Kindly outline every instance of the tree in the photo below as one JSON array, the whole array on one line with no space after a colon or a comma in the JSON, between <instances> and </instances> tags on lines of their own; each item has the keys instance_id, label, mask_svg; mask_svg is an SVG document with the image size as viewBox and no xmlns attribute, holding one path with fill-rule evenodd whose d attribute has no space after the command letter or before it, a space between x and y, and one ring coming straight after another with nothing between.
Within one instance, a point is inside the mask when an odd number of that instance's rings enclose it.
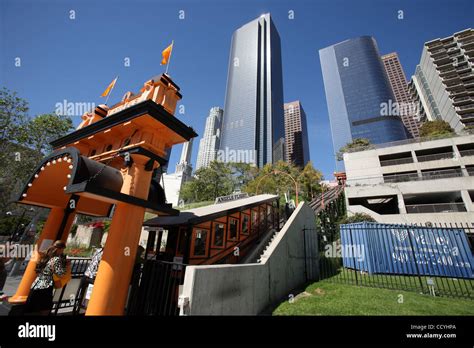
<instances>
[{"instance_id":1,"label":"tree","mask_svg":"<svg viewBox=\"0 0 474 348\"><path fill-rule=\"evenodd\" d=\"M454 134L454 130L453 130L448 122L441 120L436 120L434 121L428 121L424 122L420 128L420 137L436 137Z\"/></svg>"},{"instance_id":2,"label":"tree","mask_svg":"<svg viewBox=\"0 0 474 348\"><path fill-rule=\"evenodd\" d=\"M258 175L258 168L247 163L239 162L233 162L228 164L232 174L234 185L234 191L238 189L240 190Z\"/></svg>"},{"instance_id":3,"label":"tree","mask_svg":"<svg viewBox=\"0 0 474 348\"><path fill-rule=\"evenodd\" d=\"M250 194L263 193L278 194L282 194L290 191L294 193L295 191L295 185L293 181L299 176L298 168L287 162L279 161L274 164L267 164L262 168L260 169L258 174L254 180L248 182L244 189L244 191Z\"/></svg>"},{"instance_id":4,"label":"tree","mask_svg":"<svg viewBox=\"0 0 474 348\"><path fill-rule=\"evenodd\" d=\"M230 165L222 162L214 161L207 167L203 167L196 171L193 179L184 184L180 192L180 198L187 202L197 202L215 200L215 198L232 193L234 186L234 181L230 167Z\"/></svg>"},{"instance_id":5,"label":"tree","mask_svg":"<svg viewBox=\"0 0 474 348\"><path fill-rule=\"evenodd\" d=\"M28 105L26 101L18 97L16 92L10 92L8 89L4 88L0 92L0 155L5 155L7 149L12 143L16 144L21 143L24 138L25 133L24 131L29 119L27 114L28 110Z\"/></svg>"},{"instance_id":6,"label":"tree","mask_svg":"<svg viewBox=\"0 0 474 348\"><path fill-rule=\"evenodd\" d=\"M279 160L276 164L266 164L259 172L255 179L248 182L244 189L244 191L250 194L256 194L267 193L281 195L288 192L291 196L295 196L295 180L298 184L299 197L307 201L311 201L315 195L321 192L320 181L322 178L322 173L314 168L311 161L302 169L290 163Z\"/></svg>"},{"instance_id":7,"label":"tree","mask_svg":"<svg viewBox=\"0 0 474 348\"><path fill-rule=\"evenodd\" d=\"M321 188L320 184L319 184L323 176L321 172L313 167L311 160L306 165L301 172L298 177L298 181L300 186L300 190L303 196L306 201L311 201L315 196L321 192Z\"/></svg>"},{"instance_id":8,"label":"tree","mask_svg":"<svg viewBox=\"0 0 474 348\"><path fill-rule=\"evenodd\" d=\"M180 192L180 198L189 203L215 200L215 197L232 194L237 188L252 195L266 193L282 195L288 193L294 197L295 191L295 180L298 184L299 196L305 200L311 200L313 196L322 191L319 183L323 174L314 168L311 162L306 165L304 169L299 168L288 162L280 161L274 164L267 164L261 169L246 163L232 163L212 162L209 167L197 170L192 180L185 183Z\"/></svg>"},{"instance_id":9,"label":"tree","mask_svg":"<svg viewBox=\"0 0 474 348\"><path fill-rule=\"evenodd\" d=\"M0 218L4 217L7 210L11 208L12 201L17 198L26 181L32 173L40 160L52 150L48 142L66 134L72 127L72 120L68 117L51 114L40 115L33 118L28 115L28 103L23 99L18 97L16 93L3 88L0 92L0 175Z\"/></svg>"},{"instance_id":10,"label":"tree","mask_svg":"<svg viewBox=\"0 0 474 348\"><path fill-rule=\"evenodd\" d=\"M350 152L354 150L362 150L371 148L372 146L369 140L365 138L354 138L352 142L348 143L344 146L340 148L336 155L336 157L338 161L342 161L343 159L343 154L347 152Z\"/></svg>"},{"instance_id":11,"label":"tree","mask_svg":"<svg viewBox=\"0 0 474 348\"><path fill-rule=\"evenodd\" d=\"M350 216L346 216L338 222L340 223L338 224L346 224L362 222L376 222L376 220L371 216L365 213L355 213L354 215Z\"/></svg>"},{"instance_id":12,"label":"tree","mask_svg":"<svg viewBox=\"0 0 474 348\"><path fill-rule=\"evenodd\" d=\"M68 133L72 128L72 121L69 117L52 114L42 114L30 120L26 128L28 134L26 138L28 144L37 154L42 156L46 155L52 151L52 147L50 146L49 142Z\"/></svg>"}]
</instances>

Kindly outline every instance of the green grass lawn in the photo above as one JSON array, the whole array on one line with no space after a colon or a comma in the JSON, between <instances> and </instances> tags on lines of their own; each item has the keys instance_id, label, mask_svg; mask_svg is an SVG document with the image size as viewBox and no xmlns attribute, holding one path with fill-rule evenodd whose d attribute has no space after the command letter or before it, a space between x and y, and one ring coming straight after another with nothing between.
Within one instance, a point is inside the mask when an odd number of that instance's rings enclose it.
<instances>
[{"instance_id":1,"label":"green grass lawn","mask_svg":"<svg viewBox=\"0 0 474 348\"><path fill-rule=\"evenodd\" d=\"M436 294L445 297L471 298L474 299L474 280L423 276L419 277L406 275L405 276L395 275L370 274L357 272L346 268L339 268L336 274L327 279L328 281L340 283L398 290L399 289L418 292L429 293L428 285L428 279L432 280Z\"/></svg>"},{"instance_id":2,"label":"green grass lawn","mask_svg":"<svg viewBox=\"0 0 474 348\"><path fill-rule=\"evenodd\" d=\"M301 293L294 298L291 304L288 300L282 303L274 310L273 315L474 315L474 300L439 297L434 297L413 292L365 287L335 283L327 279L310 285ZM400 295L404 297L400 304Z\"/></svg>"},{"instance_id":3,"label":"green grass lawn","mask_svg":"<svg viewBox=\"0 0 474 348\"><path fill-rule=\"evenodd\" d=\"M190 203L185 205L182 207L176 207L176 209L181 210L187 210L201 207L214 204L214 201L204 201L202 202Z\"/></svg>"}]
</instances>

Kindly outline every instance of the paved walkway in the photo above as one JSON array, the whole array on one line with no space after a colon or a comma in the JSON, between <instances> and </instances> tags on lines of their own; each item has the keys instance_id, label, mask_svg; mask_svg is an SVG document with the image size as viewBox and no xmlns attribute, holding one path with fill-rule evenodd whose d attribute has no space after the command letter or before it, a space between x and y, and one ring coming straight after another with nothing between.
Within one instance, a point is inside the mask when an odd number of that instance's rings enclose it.
<instances>
[{"instance_id":1,"label":"paved walkway","mask_svg":"<svg viewBox=\"0 0 474 348\"><path fill-rule=\"evenodd\" d=\"M14 295L22 278L22 275L16 275L18 276L7 277L7 279L3 289L4 294L10 297Z\"/></svg>"},{"instance_id":2,"label":"paved walkway","mask_svg":"<svg viewBox=\"0 0 474 348\"><path fill-rule=\"evenodd\" d=\"M4 295L2 295L2 298L5 298L10 297L14 295L22 278L22 275L17 275L19 276L7 277L7 279L3 289ZM3 316L8 315L9 309L10 311L10 306L8 305L6 300L2 301L1 299L0 302L0 316Z\"/></svg>"}]
</instances>

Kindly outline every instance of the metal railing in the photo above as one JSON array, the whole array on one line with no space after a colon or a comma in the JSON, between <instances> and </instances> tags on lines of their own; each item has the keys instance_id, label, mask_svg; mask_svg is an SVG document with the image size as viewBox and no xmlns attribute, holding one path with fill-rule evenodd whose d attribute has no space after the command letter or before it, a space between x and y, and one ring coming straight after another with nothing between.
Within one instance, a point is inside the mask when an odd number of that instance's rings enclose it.
<instances>
[{"instance_id":1,"label":"metal railing","mask_svg":"<svg viewBox=\"0 0 474 348\"><path fill-rule=\"evenodd\" d=\"M406 157L408 158L403 158L387 160L380 160L381 167L386 166L398 165L403 164L414 163L413 158L411 157Z\"/></svg>"},{"instance_id":2,"label":"metal railing","mask_svg":"<svg viewBox=\"0 0 474 348\"><path fill-rule=\"evenodd\" d=\"M465 212L467 211L464 203L436 203L432 204L423 204L405 205L408 214L423 213L437 213L460 212Z\"/></svg>"},{"instance_id":3,"label":"metal railing","mask_svg":"<svg viewBox=\"0 0 474 348\"><path fill-rule=\"evenodd\" d=\"M421 176L418 176L418 173L400 174L391 175L387 175L383 177L385 183L405 182L410 181L436 180L440 179L455 178L463 176L461 168L457 169L433 170L431 171L421 172Z\"/></svg>"},{"instance_id":4,"label":"metal railing","mask_svg":"<svg viewBox=\"0 0 474 348\"><path fill-rule=\"evenodd\" d=\"M371 177L352 179L348 179L346 182L346 186L349 187L360 186L386 184L415 181L436 180L450 178L460 177L464 177L463 173L461 168L457 169L437 170L422 172L420 177L417 173L394 174L386 175L382 176L384 177L378 176ZM474 169L467 168L469 175L474 175Z\"/></svg>"},{"instance_id":5,"label":"metal railing","mask_svg":"<svg viewBox=\"0 0 474 348\"><path fill-rule=\"evenodd\" d=\"M459 42L461 42L461 46L464 46L470 43L474 43L474 37L469 37L471 38L463 39Z\"/></svg>"},{"instance_id":6,"label":"metal railing","mask_svg":"<svg viewBox=\"0 0 474 348\"><path fill-rule=\"evenodd\" d=\"M69 291L72 286L71 281L66 284L63 288L54 290L53 299L58 291L60 293L58 299L53 300L53 306L50 314L53 315L63 314L63 312L67 312L69 315L69 308L72 311L75 306L81 300L75 297L77 290L76 288L72 297L67 296L65 300L65 293ZM71 278L76 279L81 278L86 270L91 260L90 258L68 258L71 262ZM62 310L62 313L59 313L59 310Z\"/></svg>"},{"instance_id":7,"label":"metal railing","mask_svg":"<svg viewBox=\"0 0 474 348\"><path fill-rule=\"evenodd\" d=\"M179 314L178 300L179 292L179 286L183 285L185 272L187 264L153 260L148 260L142 265L138 265L135 270L132 279L132 286L126 310L127 315L151 315L174 316Z\"/></svg>"},{"instance_id":8,"label":"metal railing","mask_svg":"<svg viewBox=\"0 0 474 348\"><path fill-rule=\"evenodd\" d=\"M463 96L465 97L455 98L453 101L454 105L455 104L459 102L462 102L471 100L471 97L469 96Z\"/></svg>"},{"instance_id":9,"label":"metal railing","mask_svg":"<svg viewBox=\"0 0 474 348\"><path fill-rule=\"evenodd\" d=\"M464 77L474 77L474 74L471 72L467 72L459 74L459 77L463 78Z\"/></svg>"},{"instance_id":10,"label":"metal railing","mask_svg":"<svg viewBox=\"0 0 474 348\"><path fill-rule=\"evenodd\" d=\"M466 105L456 106L456 110L459 111L474 109L474 105L473 104L470 104Z\"/></svg>"},{"instance_id":11,"label":"metal railing","mask_svg":"<svg viewBox=\"0 0 474 348\"><path fill-rule=\"evenodd\" d=\"M410 174L406 174L388 175L383 177L384 184L385 183L394 183L401 182L416 181L421 179L419 178L417 173L408 173Z\"/></svg>"},{"instance_id":12,"label":"metal railing","mask_svg":"<svg viewBox=\"0 0 474 348\"><path fill-rule=\"evenodd\" d=\"M460 153L462 157L473 156L474 156L474 149L469 149L471 150L461 150Z\"/></svg>"},{"instance_id":13,"label":"metal railing","mask_svg":"<svg viewBox=\"0 0 474 348\"><path fill-rule=\"evenodd\" d=\"M336 186L329 189L316 196L310 203L309 201L309 206L314 210L315 214L317 214L322 210L329 204L334 201L340 198L341 194L344 194L344 186L340 185Z\"/></svg>"},{"instance_id":14,"label":"metal railing","mask_svg":"<svg viewBox=\"0 0 474 348\"><path fill-rule=\"evenodd\" d=\"M439 226L431 224L427 226L371 223L356 223L330 229L305 229L306 234L310 231L317 234L319 242L319 279L335 283L409 291L435 296L474 299L474 272L473 249L474 231L470 226L452 225Z\"/></svg>"},{"instance_id":15,"label":"metal railing","mask_svg":"<svg viewBox=\"0 0 474 348\"><path fill-rule=\"evenodd\" d=\"M426 171L422 172L422 177L419 179L424 180L434 180L447 178L462 177L463 175L461 168L457 169L437 170L430 171Z\"/></svg>"},{"instance_id":16,"label":"metal railing","mask_svg":"<svg viewBox=\"0 0 474 348\"><path fill-rule=\"evenodd\" d=\"M447 152L445 153L440 153L425 155L417 155L418 162L423 162L439 160L446 159L452 159L454 156L454 152Z\"/></svg>"}]
</instances>

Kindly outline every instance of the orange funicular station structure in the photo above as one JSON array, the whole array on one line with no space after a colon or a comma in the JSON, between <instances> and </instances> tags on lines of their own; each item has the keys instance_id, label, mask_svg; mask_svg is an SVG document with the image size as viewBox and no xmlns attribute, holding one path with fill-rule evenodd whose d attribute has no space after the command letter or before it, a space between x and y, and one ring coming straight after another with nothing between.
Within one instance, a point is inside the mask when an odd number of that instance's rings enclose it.
<instances>
[{"instance_id":1,"label":"orange funicular station structure","mask_svg":"<svg viewBox=\"0 0 474 348\"><path fill-rule=\"evenodd\" d=\"M99 105L93 112L82 115L83 121L74 132L52 142L55 151L40 163L22 192L18 203L50 208L50 212L37 243L39 251L54 240L66 241L76 213L94 216L110 216L114 206L110 229L87 310L85 315L123 315L145 212L149 211L161 215L177 215L178 211L165 202L163 189L156 181L152 181L153 172L165 164L167 155L173 145L185 142L198 135L193 130L174 117L176 105L181 98L178 87L167 74L163 74L146 82L137 95L127 91L121 102L109 108L105 105ZM15 295L8 301L13 304L25 303L35 276L36 257L32 257Z\"/></svg>"}]
</instances>

